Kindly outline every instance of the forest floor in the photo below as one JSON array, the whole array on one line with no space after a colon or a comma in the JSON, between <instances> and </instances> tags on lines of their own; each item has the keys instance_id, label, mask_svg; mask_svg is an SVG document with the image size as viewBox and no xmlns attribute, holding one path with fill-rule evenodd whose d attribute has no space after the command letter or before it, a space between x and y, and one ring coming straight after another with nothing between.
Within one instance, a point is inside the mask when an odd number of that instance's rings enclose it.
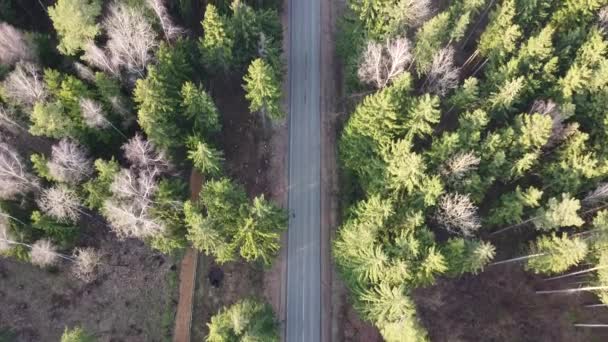
<instances>
[{"instance_id":1,"label":"forest floor","mask_svg":"<svg viewBox=\"0 0 608 342\"><path fill-rule=\"evenodd\" d=\"M261 194L283 207L286 205L286 180L285 173L287 133L285 123L275 124L265 121L261 117L249 113L240 78L213 83L215 88L211 90L222 117L222 133L218 140L225 154L226 164L226 175L244 185L250 199ZM284 265L283 253L281 253L271 268L265 269L261 265L248 263L243 261L231 262L219 265L210 257L201 255L198 262L197 285L194 297L194 305L192 327L192 341L202 341L207 333L207 324L211 317L223 307L228 306L246 297L264 298L271 303L280 320L282 316L282 281ZM212 286L210 277L212 273L224 275L218 286Z\"/></svg>"},{"instance_id":2,"label":"forest floor","mask_svg":"<svg viewBox=\"0 0 608 342\"><path fill-rule=\"evenodd\" d=\"M104 262L99 268L99 278L88 285L73 278L67 264L61 264L56 272L47 271L31 265L6 258L0 258L0 341L22 342L47 341L59 341L65 327L81 326L96 337L99 342L135 342L170 341L177 298L177 268L174 260L152 251L140 241L131 239L123 241L118 241L105 225L87 227L91 230L89 240L85 245L97 248L104 254Z\"/></svg>"}]
</instances>

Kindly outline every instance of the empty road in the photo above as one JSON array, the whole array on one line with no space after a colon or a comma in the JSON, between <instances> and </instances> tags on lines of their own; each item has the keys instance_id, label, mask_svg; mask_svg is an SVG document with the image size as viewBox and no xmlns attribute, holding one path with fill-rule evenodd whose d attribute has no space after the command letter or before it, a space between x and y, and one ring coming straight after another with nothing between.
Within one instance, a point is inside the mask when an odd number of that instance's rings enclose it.
<instances>
[{"instance_id":1,"label":"empty road","mask_svg":"<svg viewBox=\"0 0 608 342\"><path fill-rule=\"evenodd\" d=\"M288 235L287 258L286 323L285 341L290 342L316 342L321 340L321 307L320 194L320 85L320 0L289 0L289 30L290 34L288 74L289 86L289 189L288 202L290 215Z\"/></svg>"}]
</instances>

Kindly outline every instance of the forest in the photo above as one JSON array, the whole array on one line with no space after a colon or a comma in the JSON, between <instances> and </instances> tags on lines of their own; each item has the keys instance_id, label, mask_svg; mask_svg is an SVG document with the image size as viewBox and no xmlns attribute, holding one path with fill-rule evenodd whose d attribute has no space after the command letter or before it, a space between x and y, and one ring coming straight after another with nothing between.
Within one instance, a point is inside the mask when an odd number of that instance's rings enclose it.
<instances>
[{"instance_id":1,"label":"forest","mask_svg":"<svg viewBox=\"0 0 608 342\"><path fill-rule=\"evenodd\" d=\"M263 195L249 197L240 181L225 170L225 157L221 147L222 115L210 90L223 78L242 86L250 112L258 121L271 123L284 118L281 84L285 67L282 58L282 30L278 1L210 1L200 12L205 16L197 23L193 2L153 0L61 0L32 3L44 21L51 21L49 29L23 18L28 4L7 0L1 0L0 13L0 253L3 257L34 265L84 286L103 280L99 269L112 266L111 257L95 248L98 236L112 234L120 241L138 239L160 255L179 256L190 246L222 263L240 261L268 268L278 252L280 235L287 227L287 213ZM246 298L220 312L210 320L207 341L221 341L247 338L266 341L278 340L277 323L272 309L258 299ZM61 341L91 341L96 337L84 327L66 327ZM191 170L203 179L202 191L191 198L187 183ZM2 323L0 337L10 333Z\"/></svg>"},{"instance_id":2,"label":"forest","mask_svg":"<svg viewBox=\"0 0 608 342\"><path fill-rule=\"evenodd\" d=\"M608 305L608 183L607 116L608 72L608 2L603 0L456 0L442 3L428 0L349 0L341 21L337 48L343 63L349 114L338 140L344 220L333 243L333 256L357 314L377 327L385 341L428 341L430 336L418 316L412 293L417 289L433 285L441 278L459 278L514 263L528 272L552 279L584 276L578 286L545 291L538 294L593 292L597 306Z\"/></svg>"}]
</instances>

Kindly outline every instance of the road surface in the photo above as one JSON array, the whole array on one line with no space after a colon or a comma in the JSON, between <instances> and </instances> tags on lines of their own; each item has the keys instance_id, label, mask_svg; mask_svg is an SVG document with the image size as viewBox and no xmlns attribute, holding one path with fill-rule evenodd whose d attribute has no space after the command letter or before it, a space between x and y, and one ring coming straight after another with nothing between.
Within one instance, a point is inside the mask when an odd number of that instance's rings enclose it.
<instances>
[{"instance_id":1,"label":"road surface","mask_svg":"<svg viewBox=\"0 0 608 342\"><path fill-rule=\"evenodd\" d=\"M320 91L320 0L289 0L289 76L289 187L288 204L290 214L287 251L287 266L286 321L285 342L316 342L321 340L321 260L320 241L321 237L320 224Z\"/></svg>"}]
</instances>

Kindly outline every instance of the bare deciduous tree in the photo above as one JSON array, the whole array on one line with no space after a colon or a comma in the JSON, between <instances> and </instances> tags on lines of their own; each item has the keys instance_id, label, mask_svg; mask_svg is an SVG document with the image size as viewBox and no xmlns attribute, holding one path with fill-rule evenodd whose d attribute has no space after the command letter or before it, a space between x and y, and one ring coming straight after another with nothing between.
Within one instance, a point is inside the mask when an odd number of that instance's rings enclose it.
<instances>
[{"instance_id":1,"label":"bare deciduous tree","mask_svg":"<svg viewBox=\"0 0 608 342\"><path fill-rule=\"evenodd\" d=\"M6 129L11 132L16 133L20 130L26 130L28 128L18 121L20 120L15 117L15 112L11 109L6 108L0 104L0 127L4 127Z\"/></svg>"},{"instance_id":2,"label":"bare deciduous tree","mask_svg":"<svg viewBox=\"0 0 608 342\"><path fill-rule=\"evenodd\" d=\"M92 41L85 47L85 52L82 58L91 65L99 69L109 73L113 75L118 76L120 73L119 69L113 62L108 52L99 47Z\"/></svg>"},{"instance_id":3,"label":"bare deciduous tree","mask_svg":"<svg viewBox=\"0 0 608 342\"><path fill-rule=\"evenodd\" d=\"M84 122L88 127L102 129L108 128L111 125L104 115L102 105L98 102L94 100L87 98L81 98L80 101L80 107Z\"/></svg>"},{"instance_id":4,"label":"bare deciduous tree","mask_svg":"<svg viewBox=\"0 0 608 342\"><path fill-rule=\"evenodd\" d=\"M134 9L122 3L113 3L109 9L109 15L103 23L109 38L106 50L110 52L112 65L125 67L130 72L142 75L146 66L152 59L152 52L158 44L156 40L156 34L151 26L147 21L142 12Z\"/></svg>"},{"instance_id":5,"label":"bare deciduous tree","mask_svg":"<svg viewBox=\"0 0 608 342\"><path fill-rule=\"evenodd\" d=\"M443 228L452 233L459 234L465 236L472 236L481 226L479 218L477 214L477 209L470 199L468 195L457 194L448 194L441 197L438 203L437 211L435 216L436 220Z\"/></svg>"},{"instance_id":6,"label":"bare deciduous tree","mask_svg":"<svg viewBox=\"0 0 608 342\"><path fill-rule=\"evenodd\" d=\"M460 179L468 172L477 169L480 162L480 158L476 156L473 152L461 152L454 155L447 160L442 167L440 171L442 175L447 176L454 179Z\"/></svg>"},{"instance_id":7,"label":"bare deciduous tree","mask_svg":"<svg viewBox=\"0 0 608 342\"><path fill-rule=\"evenodd\" d=\"M0 142L0 198L5 199L14 199L18 194L22 194L38 187L38 183L35 177L26 171L24 163L19 155L13 148L6 144Z\"/></svg>"},{"instance_id":8,"label":"bare deciduous tree","mask_svg":"<svg viewBox=\"0 0 608 342\"><path fill-rule=\"evenodd\" d=\"M604 202L608 197L608 183L601 183L583 199L583 203L588 204L595 204L600 202Z\"/></svg>"},{"instance_id":9,"label":"bare deciduous tree","mask_svg":"<svg viewBox=\"0 0 608 342\"><path fill-rule=\"evenodd\" d=\"M170 169L170 164L164 153L162 151L158 151L152 142L143 138L140 134L137 134L122 146L126 158L134 165L138 167L150 169L155 168L162 172Z\"/></svg>"},{"instance_id":10,"label":"bare deciduous tree","mask_svg":"<svg viewBox=\"0 0 608 342\"><path fill-rule=\"evenodd\" d=\"M73 274L79 279L87 283L93 281L96 277L98 267L101 263L102 255L96 250L92 248L76 248L73 256L74 260L74 264L72 268Z\"/></svg>"},{"instance_id":11,"label":"bare deciduous tree","mask_svg":"<svg viewBox=\"0 0 608 342\"><path fill-rule=\"evenodd\" d=\"M37 66L31 63L25 62L18 62L15 68L6 78L3 83L4 93L8 98L22 105L33 106L36 102L44 100L47 95L46 87Z\"/></svg>"},{"instance_id":12,"label":"bare deciduous tree","mask_svg":"<svg viewBox=\"0 0 608 342\"><path fill-rule=\"evenodd\" d=\"M430 0L400 0L397 4L393 16L398 19L401 25L404 25L408 27L417 27L423 24L431 14L431 5Z\"/></svg>"},{"instance_id":13,"label":"bare deciduous tree","mask_svg":"<svg viewBox=\"0 0 608 342\"><path fill-rule=\"evenodd\" d=\"M0 253L4 251L8 250L11 248L11 244L12 238L10 234L9 225L9 220L8 218L4 216L0 216Z\"/></svg>"},{"instance_id":14,"label":"bare deciduous tree","mask_svg":"<svg viewBox=\"0 0 608 342\"><path fill-rule=\"evenodd\" d=\"M165 38L170 41L176 38L184 33L183 29L174 24L167 10L164 0L146 0L147 5L154 11L158 18L162 27Z\"/></svg>"},{"instance_id":15,"label":"bare deciduous tree","mask_svg":"<svg viewBox=\"0 0 608 342\"><path fill-rule=\"evenodd\" d=\"M604 33L608 33L608 6L606 6L600 9L598 16L598 23L600 27Z\"/></svg>"},{"instance_id":16,"label":"bare deciduous tree","mask_svg":"<svg viewBox=\"0 0 608 342\"><path fill-rule=\"evenodd\" d=\"M386 44L384 45L374 41L369 41L363 54L361 60L358 70L358 76L361 81L365 83L373 84L378 88L384 87L404 72L407 65L412 59L410 44L406 37L398 37L394 39L387 39Z\"/></svg>"},{"instance_id":17,"label":"bare deciduous tree","mask_svg":"<svg viewBox=\"0 0 608 342\"><path fill-rule=\"evenodd\" d=\"M74 62L73 65L74 69L76 73L81 79L86 80L90 82L95 82L95 75L93 71L87 66L79 62Z\"/></svg>"},{"instance_id":18,"label":"bare deciduous tree","mask_svg":"<svg viewBox=\"0 0 608 342\"><path fill-rule=\"evenodd\" d=\"M57 263L59 255L56 251L56 247L52 244L50 240L44 239L35 242L31 247L30 255L30 259L31 263L40 267L46 267L51 266Z\"/></svg>"},{"instance_id":19,"label":"bare deciduous tree","mask_svg":"<svg viewBox=\"0 0 608 342\"><path fill-rule=\"evenodd\" d=\"M43 190L39 199L38 204L45 213L61 222L67 223L72 222L77 222L81 213L81 201L76 192L63 185L59 185Z\"/></svg>"},{"instance_id":20,"label":"bare deciduous tree","mask_svg":"<svg viewBox=\"0 0 608 342\"><path fill-rule=\"evenodd\" d=\"M152 170L143 170L137 173L133 170L122 169L120 173L116 175L110 189L113 196L104 203L104 213L110 224L114 232L121 238L128 237L133 237L144 238L156 235L163 232L165 228L162 222L153 217L150 211L153 202L153 198L158 186L156 179L158 172L156 168Z\"/></svg>"},{"instance_id":21,"label":"bare deciduous tree","mask_svg":"<svg viewBox=\"0 0 608 342\"><path fill-rule=\"evenodd\" d=\"M92 161L88 158L86 149L75 142L65 138L52 147L52 154L51 159L48 163L49 172L53 178L61 182L72 184L77 184L87 179L93 172Z\"/></svg>"},{"instance_id":22,"label":"bare deciduous tree","mask_svg":"<svg viewBox=\"0 0 608 342\"><path fill-rule=\"evenodd\" d=\"M449 90L457 87L459 78L460 69L454 65L454 51L453 47L449 46L438 51L435 55L427 76L426 85L426 90L431 93L441 96L445 96Z\"/></svg>"},{"instance_id":23,"label":"bare deciduous tree","mask_svg":"<svg viewBox=\"0 0 608 342\"><path fill-rule=\"evenodd\" d=\"M22 32L7 23L0 22L0 64L12 65L20 61L34 61L35 57L31 52L35 51Z\"/></svg>"}]
</instances>

